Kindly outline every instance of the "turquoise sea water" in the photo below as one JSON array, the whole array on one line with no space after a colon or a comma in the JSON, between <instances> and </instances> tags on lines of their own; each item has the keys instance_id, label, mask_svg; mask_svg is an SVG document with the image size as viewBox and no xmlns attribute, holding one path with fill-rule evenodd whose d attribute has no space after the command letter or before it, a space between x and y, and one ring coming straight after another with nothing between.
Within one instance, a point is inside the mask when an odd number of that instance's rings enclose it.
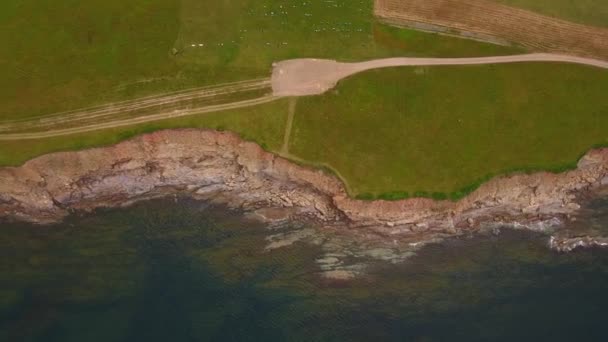
<instances>
[{"instance_id":1,"label":"turquoise sea water","mask_svg":"<svg viewBox=\"0 0 608 342\"><path fill-rule=\"evenodd\" d=\"M180 199L145 202L130 208L107 210L83 217L72 217L64 223L48 227L2 223L0 233L0 341L488 341L493 340L516 341L603 341L608 320L608 250L593 249L560 255L546 248L547 235L505 229L501 234L453 239L423 248L417 255L399 264L375 263L364 275L349 281L328 280L320 276L316 260L321 252L318 246L302 243L266 252L268 227L229 210L190 200ZM597 201L579 225L608 226L608 202Z\"/></svg>"}]
</instances>

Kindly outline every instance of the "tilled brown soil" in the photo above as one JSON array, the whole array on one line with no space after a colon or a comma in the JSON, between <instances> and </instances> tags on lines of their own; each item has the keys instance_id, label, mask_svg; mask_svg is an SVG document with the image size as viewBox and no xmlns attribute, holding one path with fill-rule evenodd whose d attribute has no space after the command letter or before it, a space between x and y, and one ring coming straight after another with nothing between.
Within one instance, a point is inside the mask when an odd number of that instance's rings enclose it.
<instances>
[{"instance_id":1,"label":"tilled brown soil","mask_svg":"<svg viewBox=\"0 0 608 342\"><path fill-rule=\"evenodd\" d=\"M505 41L520 45L532 50L575 55L604 59L608 59L608 29L583 25L538 14L532 12L498 4L485 0L375 0L375 15L392 23L402 24L407 26L431 25L450 30L447 32L470 37L479 37L490 36L499 41Z\"/></svg>"}]
</instances>

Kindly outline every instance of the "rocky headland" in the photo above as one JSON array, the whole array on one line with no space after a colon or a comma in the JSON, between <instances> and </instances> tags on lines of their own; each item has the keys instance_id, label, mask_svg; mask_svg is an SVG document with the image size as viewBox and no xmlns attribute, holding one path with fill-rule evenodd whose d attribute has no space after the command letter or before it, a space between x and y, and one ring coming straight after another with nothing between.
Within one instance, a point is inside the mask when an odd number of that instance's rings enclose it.
<instances>
[{"instance_id":1,"label":"rocky headland","mask_svg":"<svg viewBox=\"0 0 608 342\"><path fill-rule=\"evenodd\" d=\"M395 201L364 201L350 198L337 178L322 171L300 166L264 150L255 143L244 141L233 133L191 129L161 131L140 136L113 146L73 152L54 153L36 158L19 167L0 168L0 218L44 224L58 222L73 212L85 212L104 207L124 206L140 200L185 194L253 212L270 221L293 220L312 220L323 226L346 233L367 236L392 242L406 241L410 244L475 231L497 225L513 225L535 229L565 221L576 214L586 196L608 184L608 149L594 149L581 158L576 169L558 174L543 172L496 177L457 202L418 198ZM606 243L590 237L581 237L574 241L551 241L551 246L558 250L570 250L572 246L602 246Z\"/></svg>"}]
</instances>

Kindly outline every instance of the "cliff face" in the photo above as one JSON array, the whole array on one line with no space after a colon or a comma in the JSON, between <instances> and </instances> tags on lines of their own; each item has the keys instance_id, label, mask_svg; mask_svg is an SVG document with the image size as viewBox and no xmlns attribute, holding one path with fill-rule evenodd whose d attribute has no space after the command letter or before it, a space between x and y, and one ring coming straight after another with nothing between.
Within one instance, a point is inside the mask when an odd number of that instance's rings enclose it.
<instances>
[{"instance_id":1,"label":"cliff face","mask_svg":"<svg viewBox=\"0 0 608 342\"><path fill-rule=\"evenodd\" d=\"M608 149L593 150L580 160L578 169L560 174L538 173L530 175L517 175L495 178L459 202L412 199L392 202L382 201L360 201L349 198L342 185L337 179L322 172L299 166L265 151L253 143L244 141L232 133L198 130L167 130L141 136L113 146L75 152L56 153L37 158L18 168L0 168L0 217L39 223L59 222L72 211L86 211L101 207L126 205L135 201L179 193L226 203L232 206L252 210L271 207L290 207L294 215L326 222L339 222L391 236L435 232L454 234L467 230L477 229L482 222L531 222L569 215L578 210L577 194L608 184Z\"/></svg>"},{"instance_id":2,"label":"cliff face","mask_svg":"<svg viewBox=\"0 0 608 342\"><path fill-rule=\"evenodd\" d=\"M295 166L264 151L256 144L242 141L235 134L195 130L176 130L159 132L141 136L114 146L76 152L56 153L37 158L20 167L0 169L0 215L22 220L43 223L59 221L72 210L89 210L99 207L124 205L139 200L180 193L189 193L197 197L212 198L236 206L249 208L268 207L299 207L302 214L311 215L323 220L337 219L340 213L331 206L331 196L342 191L340 184L335 180L320 173Z\"/></svg>"}]
</instances>

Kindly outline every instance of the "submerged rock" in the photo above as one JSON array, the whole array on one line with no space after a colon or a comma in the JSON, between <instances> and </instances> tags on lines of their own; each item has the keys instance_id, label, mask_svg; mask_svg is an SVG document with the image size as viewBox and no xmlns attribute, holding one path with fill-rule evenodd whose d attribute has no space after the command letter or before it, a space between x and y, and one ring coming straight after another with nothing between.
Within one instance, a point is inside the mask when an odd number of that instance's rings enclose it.
<instances>
[{"instance_id":1,"label":"submerged rock","mask_svg":"<svg viewBox=\"0 0 608 342\"><path fill-rule=\"evenodd\" d=\"M608 237L594 237L590 236L576 237L560 237L552 236L549 241L549 247L554 250L561 252L570 252L576 249L580 248L603 247L608 247Z\"/></svg>"}]
</instances>

